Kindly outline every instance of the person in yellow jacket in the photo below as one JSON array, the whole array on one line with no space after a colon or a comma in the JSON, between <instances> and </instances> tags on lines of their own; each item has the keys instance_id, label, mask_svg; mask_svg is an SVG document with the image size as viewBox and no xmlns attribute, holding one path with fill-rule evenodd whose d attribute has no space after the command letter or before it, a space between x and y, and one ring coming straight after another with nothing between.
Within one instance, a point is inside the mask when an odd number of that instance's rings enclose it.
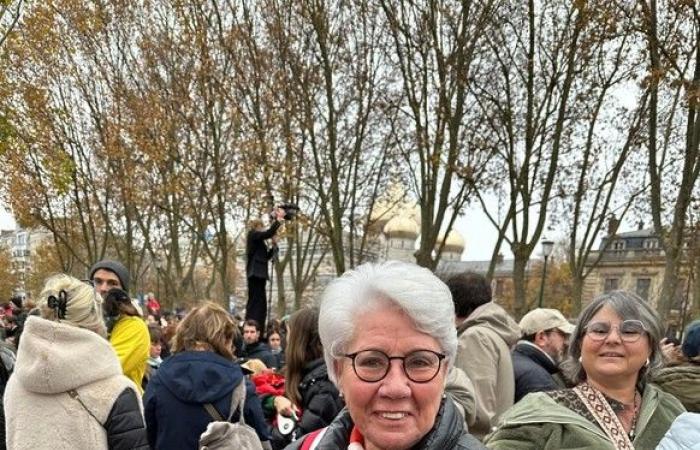
<instances>
[{"instance_id":1,"label":"person in yellow jacket","mask_svg":"<svg viewBox=\"0 0 700 450\"><path fill-rule=\"evenodd\" d=\"M124 375L131 379L140 391L150 351L150 339L147 326L128 295L129 279L129 272L121 263L111 260L102 260L92 266L89 276L96 290L105 300L105 313L110 334L109 340L119 359Z\"/></svg>"}]
</instances>

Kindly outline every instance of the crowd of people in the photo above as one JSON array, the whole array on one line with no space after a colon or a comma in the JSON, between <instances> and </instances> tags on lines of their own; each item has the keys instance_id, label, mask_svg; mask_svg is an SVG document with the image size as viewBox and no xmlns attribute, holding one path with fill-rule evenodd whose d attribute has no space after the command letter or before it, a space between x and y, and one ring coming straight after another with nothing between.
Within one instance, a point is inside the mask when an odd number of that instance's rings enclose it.
<instances>
[{"instance_id":1,"label":"crowd of people","mask_svg":"<svg viewBox=\"0 0 700 450\"><path fill-rule=\"evenodd\" d=\"M141 305L129 297L129 273L121 263L105 259L91 267L87 282L62 274L50 277L35 302L14 302L2 308L4 339L0 347L0 378L3 397L4 444L11 449L193 449L208 448L401 450L472 449L690 449L700 441L700 319L688 324L681 342L665 337L657 313L636 295L623 291L606 292L587 305L577 318L569 320L556 309L536 308L517 321L492 299L490 285L482 275L464 272L443 281L428 269L397 261L364 264L331 281L315 304L263 325L256 319L235 317L217 303L202 301L188 311L166 312L151 293Z\"/></svg>"}]
</instances>

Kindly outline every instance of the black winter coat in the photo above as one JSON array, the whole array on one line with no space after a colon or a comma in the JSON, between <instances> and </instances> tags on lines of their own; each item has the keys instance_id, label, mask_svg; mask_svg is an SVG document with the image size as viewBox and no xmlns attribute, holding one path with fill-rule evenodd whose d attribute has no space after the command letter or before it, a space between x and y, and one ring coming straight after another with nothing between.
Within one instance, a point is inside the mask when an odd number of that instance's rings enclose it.
<instances>
[{"instance_id":1,"label":"black winter coat","mask_svg":"<svg viewBox=\"0 0 700 450\"><path fill-rule=\"evenodd\" d=\"M274 236L281 224L280 222L275 220L267 230L263 231L258 231L252 230L248 232L246 246L247 263L246 268L246 274L247 278L253 277L265 279L269 279L268 262L272 257L274 253L274 248L268 249L264 241Z\"/></svg>"},{"instance_id":2,"label":"black winter coat","mask_svg":"<svg viewBox=\"0 0 700 450\"><path fill-rule=\"evenodd\" d=\"M425 437L411 449L414 450L484 450L487 448L464 429L464 420L457 410L450 397L443 399L433 427ZM344 408L329 426L315 450L335 450L347 448L351 431L354 425L348 410ZM285 450L296 450L300 449L304 439L302 438L287 446Z\"/></svg>"},{"instance_id":3,"label":"black winter coat","mask_svg":"<svg viewBox=\"0 0 700 450\"><path fill-rule=\"evenodd\" d=\"M274 354L272 352L268 345L263 342L259 341L252 344L245 344L241 352L241 358L245 358L246 360L255 359L261 360L267 368L281 369L279 358Z\"/></svg>"},{"instance_id":4,"label":"black winter coat","mask_svg":"<svg viewBox=\"0 0 700 450\"><path fill-rule=\"evenodd\" d=\"M517 343L512 352L512 357L515 379L515 393L514 400L516 403L528 393L561 389L563 386L557 383L553 375L558 373L559 369L547 355L533 344L523 341Z\"/></svg>"},{"instance_id":5,"label":"black winter coat","mask_svg":"<svg viewBox=\"0 0 700 450\"><path fill-rule=\"evenodd\" d=\"M282 449L290 442L312 431L328 426L345 405L336 387L329 379L326 365L322 357L307 364L299 388L302 403L300 406L303 411L295 429L288 436L283 436L275 430L273 434L273 449Z\"/></svg>"}]
</instances>

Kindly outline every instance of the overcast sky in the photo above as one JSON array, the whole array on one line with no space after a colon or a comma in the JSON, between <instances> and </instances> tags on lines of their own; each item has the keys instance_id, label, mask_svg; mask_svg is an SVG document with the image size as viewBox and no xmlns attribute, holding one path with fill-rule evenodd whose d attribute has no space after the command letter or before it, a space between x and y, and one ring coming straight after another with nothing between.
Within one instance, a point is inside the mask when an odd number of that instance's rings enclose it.
<instances>
[{"instance_id":1,"label":"overcast sky","mask_svg":"<svg viewBox=\"0 0 700 450\"><path fill-rule=\"evenodd\" d=\"M462 260L489 260L491 257L491 253L496 240L497 234L488 220L479 207L471 207L463 217L458 218L455 224L455 228L464 238L466 242L466 249L462 256ZM0 229L15 229L15 223L11 214L5 209L0 206ZM507 259L513 257L506 245L503 249L504 254Z\"/></svg>"}]
</instances>

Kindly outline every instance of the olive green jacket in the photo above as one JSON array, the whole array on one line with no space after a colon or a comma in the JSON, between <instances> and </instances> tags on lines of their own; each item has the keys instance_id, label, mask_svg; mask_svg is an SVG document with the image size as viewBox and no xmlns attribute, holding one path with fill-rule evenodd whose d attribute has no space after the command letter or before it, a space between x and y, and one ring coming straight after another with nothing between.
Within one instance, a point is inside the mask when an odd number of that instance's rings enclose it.
<instances>
[{"instance_id":1,"label":"olive green jacket","mask_svg":"<svg viewBox=\"0 0 700 450\"><path fill-rule=\"evenodd\" d=\"M585 449L606 450L614 450L614 447L600 427L566 407L557 403L545 393L534 393L526 396L503 415L497 429L483 441L489 449L526 450L581 450ZM676 417L685 410L677 399L648 384L643 393L641 409L636 428L636 435L633 443L636 450L654 450Z\"/></svg>"},{"instance_id":2,"label":"olive green jacket","mask_svg":"<svg viewBox=\"0 0 700 450\"><path fill-rule=\"evenodd\" d=\"M668 367L660 370L651 382L655 384L663 391L673 395L680 400L686 409L690 412L700 413L700 364L686 364L682 365Z\"/></svg>"}]
</instances>

